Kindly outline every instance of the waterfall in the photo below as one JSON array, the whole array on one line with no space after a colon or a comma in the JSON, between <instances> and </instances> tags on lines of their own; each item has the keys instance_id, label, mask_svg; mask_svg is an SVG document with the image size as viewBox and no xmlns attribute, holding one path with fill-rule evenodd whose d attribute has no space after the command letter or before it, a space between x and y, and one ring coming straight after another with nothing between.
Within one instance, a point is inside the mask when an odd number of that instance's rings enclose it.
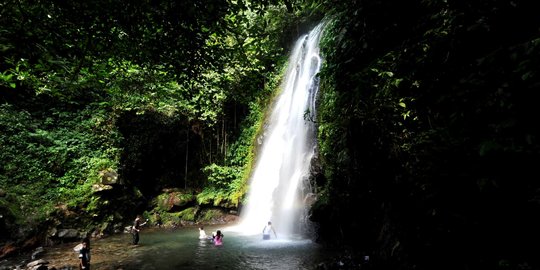
<instances>
[{"instance_id":1,"label":"waterfall","mask_svg":"<svg viewBox=\"0 0 540 270\"><path fill-rule=\"evenodd\" d=\"M263 140L255 168L251 176L247 202L242 210L238 229L247 234L255 234L260 233L267 222L271 221L280 238L286 238L300 233L304 226L305 212L304 198L311 193L309 182L311 160L314 154L316 133L314 122L315 116L315 104L318 88L318 74L321 64L318 47L322 29L321 23L309 33L299 38L289 58L287 71L281 87L281 91L274 104L263 136Z\"/></svg>"}]
</instances>

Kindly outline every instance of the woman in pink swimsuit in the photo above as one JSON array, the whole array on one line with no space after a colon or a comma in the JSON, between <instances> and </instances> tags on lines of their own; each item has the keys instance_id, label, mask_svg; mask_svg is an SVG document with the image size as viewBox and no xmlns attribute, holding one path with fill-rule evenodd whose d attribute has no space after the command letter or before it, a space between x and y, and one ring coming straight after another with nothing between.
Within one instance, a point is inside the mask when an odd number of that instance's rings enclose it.
<instances>
[{"instance_id":1,"label":"woman in pink swimsuit","mask_svg":"<svg viewBox=\"0 0 540 270\"><path fill-rule=\"evenodd\" d=\"M218 246L222 245L222 240L224 235L222 234L220 230L217 230L216 235L214 237L214 243L217 247Z\"/></svg>"}]
</instances>

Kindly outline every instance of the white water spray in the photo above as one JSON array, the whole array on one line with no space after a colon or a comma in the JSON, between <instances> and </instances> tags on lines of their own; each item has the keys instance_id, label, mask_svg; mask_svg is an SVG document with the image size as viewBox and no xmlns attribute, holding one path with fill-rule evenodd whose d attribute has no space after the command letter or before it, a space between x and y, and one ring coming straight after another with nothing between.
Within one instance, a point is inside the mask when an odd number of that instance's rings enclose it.
<instances>
[{"instance_id":1,"label":"white water spray","mask_svg":"<svg viewBox=\"0 0 540 270\"><path fill-rule=\"evenodd\" d=\"M235 229L247 234L260 234L266 223L271 221L280 238L286 238L298 233L305 213L304 199L310 191L308 178L310 173L310 164L315 150L315 129L314 122L315 104L318 88L318 79L317 74L321 65L321 60L318 47L323 24L319 24L314 30L298 39L290 56L288 67L281 93L278 98L271 113L256 166L250 180L247 202L242 211L239 225Z\"/></svg>"}]
</instances>

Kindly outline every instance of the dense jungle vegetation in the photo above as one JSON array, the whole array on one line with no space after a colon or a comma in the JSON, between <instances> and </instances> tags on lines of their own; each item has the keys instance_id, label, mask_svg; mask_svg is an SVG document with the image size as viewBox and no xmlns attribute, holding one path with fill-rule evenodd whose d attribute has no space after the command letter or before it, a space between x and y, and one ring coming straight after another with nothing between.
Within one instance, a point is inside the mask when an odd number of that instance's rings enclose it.
<instances>
[{"instance_id":1,"label":"dense jungle vegetation","mask_svg":"<svg viewBox=\"0 0 540 270\"><path fill-rule=\"evenodd\" d=\"M233 211L240 212L266 111L278 89L289 48L294 40L322 20L327 22L321 45L324 64L319 76L321 84L317 121L319 145L318 172L313 181L319 196L310 214L317 227L317 242L343 251L342 269L361 267L363 255L371 256L370 266L377 269L540 269L535 244L539 242L540 186L534 170L540 160L539 131L535 108L540 82L540 21L530 1L477 0L472 2L419 0L409 1L352 0L168 1L28 1L4 0L0 2L0 240L0 258L58 240L57 230L72 229L94 234L112 234L138 214L160 213L166 224L223 220Z\"/></svg>"}]
</instances>

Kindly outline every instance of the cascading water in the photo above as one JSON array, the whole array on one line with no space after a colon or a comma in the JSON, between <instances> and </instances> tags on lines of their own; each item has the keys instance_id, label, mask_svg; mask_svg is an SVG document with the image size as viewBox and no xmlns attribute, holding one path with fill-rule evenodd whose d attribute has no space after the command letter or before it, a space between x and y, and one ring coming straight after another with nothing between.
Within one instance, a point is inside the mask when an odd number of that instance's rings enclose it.
<instances>
[{"instance_id":1,"label":"cascading water","mask_svg":"<svg viewBox=\"0 0 540 270\"><path fill-rule=\"evenodd\" d=\"M318 46L322 28L322 22L308 34L298 39L290 56L287 73L279 96L271 113L257 163L252 175L246 204L242 210L240 223L236 228L247 234L260 234L266 222L271 221L281 238L289 237L300 232L304 218L305 212L304 198L310 193L309 180L311 160L315 150L315 129L314 122L315 104L318 88L318 79L317 74L321 65Z\"/></svg>"}]
</instances>

